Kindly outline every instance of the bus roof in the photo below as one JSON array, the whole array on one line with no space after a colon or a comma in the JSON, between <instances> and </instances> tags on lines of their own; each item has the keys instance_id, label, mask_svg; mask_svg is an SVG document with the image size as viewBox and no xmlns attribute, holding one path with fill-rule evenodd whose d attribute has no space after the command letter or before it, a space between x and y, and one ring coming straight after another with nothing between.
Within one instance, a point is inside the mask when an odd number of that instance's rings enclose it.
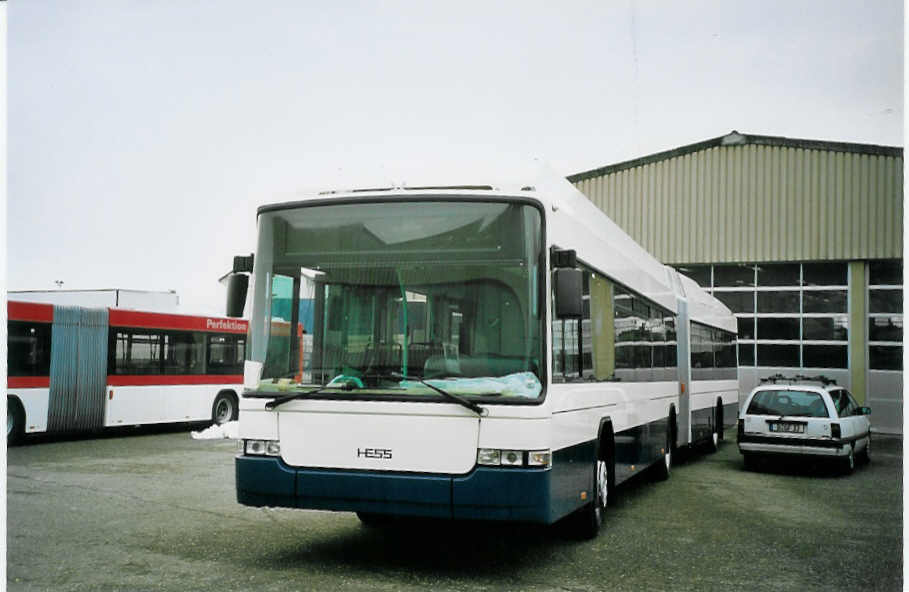
<instances>
[{"instance_id":1,"label":"bus roof","mask_svg":"<svg viewBox=\"0 0 909 592\"><path fill-rule=\"evenodd\" d=\"M704 324L737 333L737 322L731 311L721 302L706 292L692 279L672 269L680 279L688 302L689 316L692 321Z\"/></svg>"},{"instance_id":2,"label":"bus roof","mask_svg":"<svg viewBox=\"0 0 909 592\"><path fill-rule=\"evenodd\" d=\"M246 334L248 321L240 319L154 312L112 308L106 308L108 312L109 325L140 328ZM7 300L8 321L26 321L52 323L54 319L54 310L58 305ZM68 307L65 308L80 308L84 310L104 310L104 308Z\"/></svg>"}]
</instances>

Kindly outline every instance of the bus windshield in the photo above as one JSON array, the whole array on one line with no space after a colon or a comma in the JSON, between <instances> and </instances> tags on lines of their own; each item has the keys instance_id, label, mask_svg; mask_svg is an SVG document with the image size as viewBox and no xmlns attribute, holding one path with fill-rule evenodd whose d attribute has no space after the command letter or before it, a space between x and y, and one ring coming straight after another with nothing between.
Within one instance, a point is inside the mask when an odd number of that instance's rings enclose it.
<instances>
[{"instance_id":1,"label":"bus windshield","mask_svg":"<svg viewBox=\"0 0 909 592\"><path fill-rule=\"evenodd\" d=\"M534 207L519 203L433 200L342 203L265 211L259 215L259 235L254 271L249 360L262 364L259 391L304 391L319 387L338 396L355 398L364 395L440 396L422 380L457 395L538 398L542 391L543 344L540 293L542 250L541 213Z\"/></svg>"}]
</instances>

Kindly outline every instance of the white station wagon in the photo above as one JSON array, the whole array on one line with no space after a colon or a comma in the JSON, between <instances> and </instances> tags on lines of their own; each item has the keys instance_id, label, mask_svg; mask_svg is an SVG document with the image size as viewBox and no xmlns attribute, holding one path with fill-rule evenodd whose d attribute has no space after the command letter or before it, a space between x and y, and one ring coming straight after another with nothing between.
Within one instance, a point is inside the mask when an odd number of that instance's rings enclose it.
<instances>
[{"instance_id":1,"label":"white station wagon","mask_svg":"<svg viewBox=\"0 0 909 592\"><path fill-rule=\"evenodd\" d=\"M746 399L738 418L738 446L747 468L753 468L758 457L777 455L790 455L810 457L829 457L839 461L844 472L849 473L854 469L856 456L866 462L870 458L870 408L859 406L847 390L821 377L814 378L798 377L791 379L772 377L769 382L754 389Z\"/></svg>"}]
</instances>

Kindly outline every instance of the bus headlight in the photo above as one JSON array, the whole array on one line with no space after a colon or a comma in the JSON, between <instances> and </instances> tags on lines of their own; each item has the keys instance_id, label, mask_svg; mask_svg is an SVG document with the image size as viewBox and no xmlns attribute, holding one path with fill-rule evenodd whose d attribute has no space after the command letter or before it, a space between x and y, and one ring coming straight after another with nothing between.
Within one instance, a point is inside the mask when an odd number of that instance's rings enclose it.
<instances>
[{"instance_id":1,"label":"bus headlight","mask_svg":"<svg viewBox=\"0 0 909 592\"><path fill-rule=\"evenodd\" d=\"M477 463L481 465L501 465L501 450L485 448L478 448Z\"/></svg>"},{"instance_id":2,"label":"bus headlight","mask_svg":"<svg viewBox=\"0 0 909 592\"><path fill-rule=\"evenodd\" d=\"M524 453L522 451L514 450L501 450L501 464L509 466L522 466Z\"/></svg>"},{"instance_id":3,"label":"bus headlight","mask_svg":"<svg viewBox=\"0 0 909 592\"><path fill-rule=\"evenodd\" d=\"M527 466L532 467L547 468L551 467L552 461L551 450L535 450L531 451L504 449L480 448L477 455L477 464L487 466L505 466L516 467Z\"/></svg>"},{"instance_id":4,"label":"bus headlight","mask_svg":"<svg viewBox=\"0 0 909 592\"><path fill-rule=\"evenodd\" d=\"M528 452L528 466L539 466L547 468L551 467L552 461L552 455L550 450L537 450Z\"/></svg>"},{"instance_id":5,"label":"bus headlight","mask_svg":"<svg viewBox=\"0 0 909 592\"><path fill-rule=\"evenodd\" d=\"M269 456L280 456L280 446L279 442L270 440L244 440L244 452L246 455Z\"/></svg>"}]
</instances>

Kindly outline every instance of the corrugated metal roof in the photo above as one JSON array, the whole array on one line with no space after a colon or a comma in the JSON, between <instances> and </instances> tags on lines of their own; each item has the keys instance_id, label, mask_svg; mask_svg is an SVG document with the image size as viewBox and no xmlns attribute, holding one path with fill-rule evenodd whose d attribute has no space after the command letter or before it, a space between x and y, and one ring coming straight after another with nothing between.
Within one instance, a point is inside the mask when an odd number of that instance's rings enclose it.
<instances>
[{"instance_id":1,"label":"corrugated metal roof","mask_svg":"<svg viewBox=\"0 0 909 592\"><path fill-rule=\"evenodd\" d=\"M734 132L726 136L568 177L581 191L654 256L666 263L780 261L891 258L902 258L903 165L901 148L747 135Z\"/></svg>"},{"instance_id":2,"label":"corrugated metal roof","mask_svg":"<svg viewBox=\"0 0 909 592\"><path fill-rule=\"evenodd\" d=\"M751 144L758 145L786 147L837 152L844 152L898 157L902 158L903 149L899 147L854 143L792 138L749 134L742 134L734 130L726 135L626 161L574 174L567 177L570 182L575 183L589 178L601 176L659 161L665 160L718 146Z\"/></svg>"}]
</instances>

